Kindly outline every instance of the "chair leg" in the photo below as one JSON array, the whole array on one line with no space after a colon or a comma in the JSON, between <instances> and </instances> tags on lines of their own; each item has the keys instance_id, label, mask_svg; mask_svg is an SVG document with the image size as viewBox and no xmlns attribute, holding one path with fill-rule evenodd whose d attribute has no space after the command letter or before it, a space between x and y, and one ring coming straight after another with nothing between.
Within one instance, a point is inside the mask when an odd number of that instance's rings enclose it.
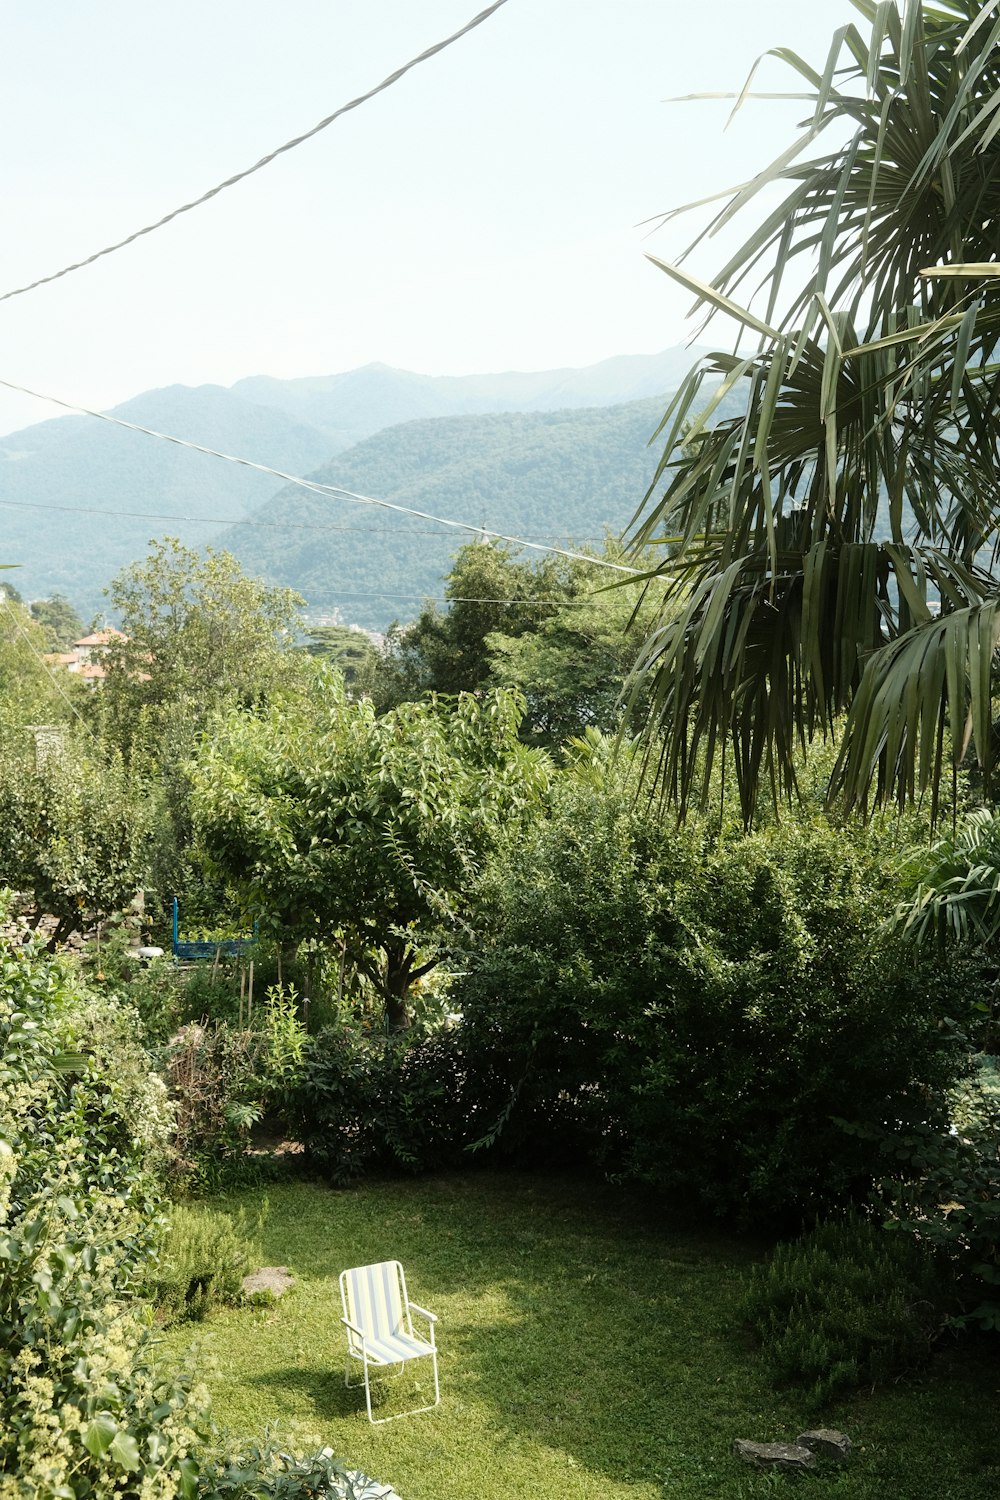
<instances>
[{"instance_id":1,"label":"chair leg","mask_svg":"<svg viewBox=\"0 0 1000 1500\"><path fill-rule=\"evenodd\" d=\"M375 1418L372 1412L368 1362L365 1362L366 1403L369 1421L373 1425L380 1425L409 1416L433 1410L440 1404L440 1395L437 1356L437 1351L435 1347L428 1356L420 1356L432 1358L435 1394L435 1399L433 1403L399 1412L386 1417ZM408 1361L399 1367L401 1373Z\"/></svg>"}]
</instances>

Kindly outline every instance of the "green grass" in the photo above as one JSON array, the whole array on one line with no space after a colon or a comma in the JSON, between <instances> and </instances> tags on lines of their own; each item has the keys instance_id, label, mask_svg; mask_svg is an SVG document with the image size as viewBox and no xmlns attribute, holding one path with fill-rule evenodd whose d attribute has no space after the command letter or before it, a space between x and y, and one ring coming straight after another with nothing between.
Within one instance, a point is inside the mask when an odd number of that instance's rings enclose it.
<instances>
[{"instance_id":1,"label":"green grass","mask_svg":"<svg viewBox=\"0 0 1000 1500\"><path fill-rule=\"evenodd\" d=\"M210 1380L216 1416L238 1435L259 1435L268 1423L301 1447L311 1432L347 1462L394 1486L404 1500L693 1500L766 1496L800 1485L847 1500L991 1500L1000 1490L997 1426L999 1372L991 1344L951 1345L921 1375L891 1388L838 1402L822 1412L823 1424L843 1428L856 1444L851 1465L802 1480L752 1473L729 1453L734 1437L787 1441L817 1420L793 1393L771 1391L735 1313L745 1271L762 1248L644 1207L641 1198L573 1180L479 1174L375 1183L339 1193L311 1183L270 1187L270 1215L261 1237L265 1263L290 1265L298 1284L274 1307L219 1312L202 1329L203 1351L216 1365ZM366 1419L363 1391L346 1391L337 1276L343 1267L391 1258L403 1261L411 1297L438 1314L442 1403L438 1410L374 1429ZM166 1334L166 1355L181 1360L191 1339L190 1326ZM255 1193L212 1200L214 1208L253 1207ZM404 1398L417 1377L408 1371L386 1396Z\"/></svg>"}]
</instances>

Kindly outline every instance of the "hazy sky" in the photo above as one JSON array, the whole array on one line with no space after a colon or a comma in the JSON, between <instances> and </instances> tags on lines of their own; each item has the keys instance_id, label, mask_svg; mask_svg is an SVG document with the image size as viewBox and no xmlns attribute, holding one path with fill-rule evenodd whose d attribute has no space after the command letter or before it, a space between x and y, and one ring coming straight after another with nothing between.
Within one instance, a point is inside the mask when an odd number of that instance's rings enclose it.
<instances>
[{"instance_id":1,"label":"hazy sky","mask_svg":"<svg viewBox=\"0 0 1000 1500\"><path fill-rule=\"evenodd\" d=\"M510 0L493 18L392 88L244 183L144 240L53 285L0 304L0 378L100 408L157 385L233 382L242 376L326 374L377 361L433 374L585 365L612 355L655 351L684 339L686 300L642 255L676 256L693 231L685 219L650 234L640 221L746 177L784 146L806 106L751 101L726 132L727 104L663 102L673 94L740 87L756 56L773 46L788 46L821 67L835 29L858 16L846 0ZM471 18L487 0L186 0L156 7L131 0L10 0L3 6L0 183L5 229L0 245L0 293L80 259L249 165ZM0 432L56 415L55 408L0 392ZM796 87L783 65L768 59L757 78L761 89ZM707 277L719 263L713 249L694 264Z\"/></svg>"}]
</instances>

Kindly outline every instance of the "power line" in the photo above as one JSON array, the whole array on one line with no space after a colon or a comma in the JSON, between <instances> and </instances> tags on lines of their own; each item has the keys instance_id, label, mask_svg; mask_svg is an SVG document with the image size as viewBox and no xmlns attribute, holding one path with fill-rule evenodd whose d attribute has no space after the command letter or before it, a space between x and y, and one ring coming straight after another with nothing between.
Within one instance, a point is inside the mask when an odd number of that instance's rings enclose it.
<instances>
[{"instance_id":1,"label":"power line","mask_svg":"<svg viewBox=\"0 0 1000 1500\"><path fill-rule=\"evenodd\" d=\"M25 641L29 648L45 669L48 678L56 692L67 704L75 716L80 720L88 734L93 738L93 731L77 707L65 692L52 671L50 665L36 647L24 625L18 618L12 606L12 602L5 591L0 591L0 597L16 628Z\"/></svg>"},{"instance_id":2,"label":"power line","mask_svg":"<svg viewBox=\"0 0 1000 1500\"><path fill-rule=\"evenodd\" d=\"M568 549L490 530L482 525L442 517L391 501L354 492L343 487L315 482L239 456L229 454L98 411L0 379L2 387L114 425L132 431L259 472L266 473L287 483L324 496L385 509L395 513L408 515L482 538L505 542L528 549L592 564L620 574L640 577L642 570Z\"/></svg>"},{"instance_id":3,"label":"power line","mask_svg":"<svg viewBox=\"0 0 1000 1500\"><path fill-rule=\"evenodd\" d=\"M309 593L306 602L308 608L323 602L334 602L344 599L364 598L406 600L417 600L441 605L457 603L492 604L504 607L515 606L535 607L541 609L560 609L566 607L581 607L592 602L604 590L599 590L568 599L550 599L525 597L501 598L494 596L434 596L429 594L392 592L380 590L370 590L366 591L345 589L321 594Z\"/></svg>"},{"instance_id":4,"label":"power line","mask_svg":"<svg viewBox=\"0 0 1000 1500\"><path fill-rule=\"evenodd\" d=\"M18 502L0 498L0 507L34 510L48 510L71 514L185 522L185 524L206 524L229 527L241 526L256 527L281 531L313 531L352 534L381 535L396 538L400 537L423 536L441 539L441 531L422 528L371 527L257 520L252 518L229 518L206 516L182 515L175 513L141 512L122 509L40 502ZM604 542L604 537L580 537L579 542ZM534 534L533 540L543 540L543 534ZM550 534L549 540L557 539Z\"/></svg>"},{"instance_id":5,"label":"power line","mask_svg":"<svg viewBox=\"0 0 1000 1500\"><path fill-rule=\"evenodd\" d=\"M140 238L163 227L181 215L193 210L267 166L281 155L294 149L322 131L343 115L359 107L397 82L411 70L448 47L488 19L507 1L495 1L452 35L430 47L397 69L379 84L341 106L306 132L284 143L249 167L236 173L189 202L182 204L156 221L133 232L123 239L55 272L22 286L0 294L0 303L62 278L126 247Z\"/></svg>"}]
</instances>

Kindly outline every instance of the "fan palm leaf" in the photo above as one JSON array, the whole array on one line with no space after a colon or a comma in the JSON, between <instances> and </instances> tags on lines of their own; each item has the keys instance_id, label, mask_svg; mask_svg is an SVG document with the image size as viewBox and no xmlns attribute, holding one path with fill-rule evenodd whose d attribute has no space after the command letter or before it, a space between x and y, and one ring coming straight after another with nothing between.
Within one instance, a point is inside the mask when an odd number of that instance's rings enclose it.
<instances>
[{"instance_id":1,"label":"fan palm leaf","mask_svg":"<svg viewBox=\"0 0 1000 1500\"><path fill-rule=\"evenodd\" d=\"M909 795L937 786L948 736L957 756L971 743L987 770L992 756L989 716L991 669L997 644L995 562L1000 508L1000 437L994 417L999 390L1000 284L994 275L973 276L973 267L992 266L1000 214L1000 153L986 149L1000 125L1000 5L958 0L943 5L854 2L871 30L841 29L822 72L781 53L810 87L814 113L804 135L753 181L732 191L697 246L770 187L785 185L785 197L709 283L679 265L656 264L692 291L708 316L723 315L759 339L755 354L713 354L681 385L660 426L665 455L630 531L635 547L659 546L668 586L664 614L636 663L635 696L647 703L648 760L666 797L684 810L725 748L731 749L745 818L752 819L761 785L778 797L794 792L794 749L847 710L851 716L834 779L849 802ZM731 389L746 389L746 415L712 425L717 402ZM802 161L806 148L834 128L847 138L835 149ZM739 300L750 275L760 275L764 314Z\"/></svg>"}]
</instances>

